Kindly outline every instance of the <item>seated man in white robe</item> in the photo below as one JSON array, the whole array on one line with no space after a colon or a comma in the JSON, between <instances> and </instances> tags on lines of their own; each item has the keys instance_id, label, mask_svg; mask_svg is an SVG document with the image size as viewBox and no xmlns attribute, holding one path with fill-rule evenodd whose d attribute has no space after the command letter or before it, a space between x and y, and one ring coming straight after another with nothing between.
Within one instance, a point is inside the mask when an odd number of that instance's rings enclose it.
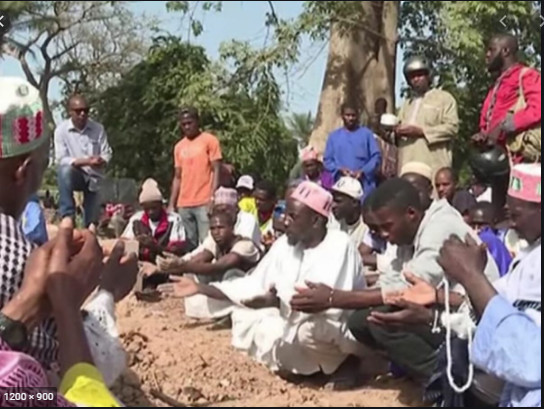
<instances>
[{"instance_id":1,"label":"seated man in white robe","mask_svg":"<svg viewBox=\"0 0 544 409\"><path fill-rule=\"evenodd\" d=\"M285 223L287 228L286 235L279 239L253 273L248 276L232 281L204 285L183 277L178 283L163 285L158 289L178 297L187 297L197 294L204 294L212 298L231 301L238 306L233 313L233 346L275 371L307 376L322 372L328 375L335 373L350 355L361 355L361 347L350 335L346 325L350 311L326 307L305 313L294 312L290 305L291 299L299 288L304 288L309 282L322 283L334 289L348 291L364 288L364 278L358 252L348 236L341 231L327 231L327 224L332 204L332 196L313 182L303 182L288 200Z\"/></svg>"},{"instance_id":2,"label":"seated man in white robe","mask_svg":"<svg viewBox=\"0 0 544 409\"><path fill-rule=\"evenodd\" d=\"M220 282L224 280L230 280L245 276L249 272L257 265L261 257L261 250L249 239L235 234L235 217L232 212L222 211L214 211L210 217L210 236L205 239L201 246L187 257L181 258L172 257L160 258L158 264L161 271L172 276L190 275L191 278L203 283ZM230 317L232 309L232 303L212 299L202 295L196 295L185 300L185 312L188 317L198 319L216 319L220 320L212 329L223 329L230 328L230 320L222 321L221 319Z\"/></svg>"}]
</instances>

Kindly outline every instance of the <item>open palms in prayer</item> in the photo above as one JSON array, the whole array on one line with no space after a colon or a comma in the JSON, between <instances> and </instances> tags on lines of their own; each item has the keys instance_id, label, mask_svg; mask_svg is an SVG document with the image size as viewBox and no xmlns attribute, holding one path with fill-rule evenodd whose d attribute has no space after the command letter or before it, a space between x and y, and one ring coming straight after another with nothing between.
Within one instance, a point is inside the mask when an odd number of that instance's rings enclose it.
<instances>
[{"instance_id":1,"label":"open palms in prayer","mask_svg":"<svg viewBox=\"0 0 544 409\"><path fill-rule=\"evenodd\" d=\"M405 273L404 275L407 281L411 286L400 293L398 299L406 302L423 306L429 306L437 303L437 289L424 280L411 273Z\"/></svg>"},{"instance_id":2,"label":"open palms in prayer","mask_svg":"<svg viewBox=\"0 0 544 409\"><path fill-rule=\"evenodd\" d=\"M172 282L158 286L157 290L163 295L175 298L185 298L193 296L199 294L199 289L198 284L192 279L185 277L171 277Z\"/></svg>"},{"instance_id":3,"label":"open palms in prayer","mask_svg":"<svg viewBox=\"0 0 544 409\"><path fill-rule=\"evenodd\" d=\"M173 254L168 253L164 252L162 256L157 256L157 265L160 271L164 273L172 274L176 274L183 273L181 269L183 264L184 264L181 258Z\"/></svg>"}]
</instances>

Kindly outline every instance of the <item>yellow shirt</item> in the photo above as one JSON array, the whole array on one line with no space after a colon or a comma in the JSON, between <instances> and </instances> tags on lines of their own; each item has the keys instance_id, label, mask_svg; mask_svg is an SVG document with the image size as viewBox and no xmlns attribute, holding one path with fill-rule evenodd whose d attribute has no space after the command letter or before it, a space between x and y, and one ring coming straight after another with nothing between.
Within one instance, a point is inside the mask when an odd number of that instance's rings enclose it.
<instances>
[{"instance_id":1,"label":"yellow shirt","mask_svg":"<svg viewBox=\"0 0 544 409\"><path fill-rule=\"evenodd\" d=\"M239 206L240 210L250 214L256 217L257 219L258 212L255 199L251 197L247 197L242 199L239 201Z\"/></svg>"},{"instance_id":2,"label":"yellow shirt","mask_svg":"<svg viewBox=\"0 0 544 409\"><path fill-rule=\"evenodd\" d=\"M81 363L75 365L69 369L63 378L60 387L60 393L69 401L79 406L90 407L122 407L122 405L115 399L106 386L102 376L98 369L92 365L85 363Z\"/></svg>"}]
</instances>

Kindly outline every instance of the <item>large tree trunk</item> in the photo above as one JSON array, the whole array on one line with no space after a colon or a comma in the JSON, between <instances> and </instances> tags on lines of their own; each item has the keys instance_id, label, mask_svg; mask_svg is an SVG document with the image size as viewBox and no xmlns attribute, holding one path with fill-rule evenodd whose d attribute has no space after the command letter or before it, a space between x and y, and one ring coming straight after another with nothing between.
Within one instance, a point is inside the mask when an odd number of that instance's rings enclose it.
<instances>
[{"instance_id":1,"label":"large tree trunk","mask_svg":"<svg viewBox=\"0 0 544 409\"><path fill-rule=\"evenodd\" d=\"M315 126L309 143L323 153L329 133L341 125L340 106L346 101L353 101L360 106L364 120L368 120L373 113L376 100L383 97L387 100L390 113L395 109L395 70L400 1L361 1L361 19L359 27L348 33L342 32L339 26L332 25L328 59Z\"/></svg>"}]
</instances>

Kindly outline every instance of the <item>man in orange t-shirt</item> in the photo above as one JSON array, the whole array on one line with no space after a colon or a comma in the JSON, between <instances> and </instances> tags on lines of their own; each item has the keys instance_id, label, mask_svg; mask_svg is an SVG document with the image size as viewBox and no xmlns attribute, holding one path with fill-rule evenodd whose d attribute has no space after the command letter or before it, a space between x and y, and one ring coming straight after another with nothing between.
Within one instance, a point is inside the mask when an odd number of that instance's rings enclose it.
<instances>
[{"instance_id":1,"label":"man in orange t-shirt","mask_svg":"<svg viewBox=\"0 0 544 409\"><path fill-rule=\"evenodd\" d=\"M213 196L219 185L220 171L222 155L219 141L215 136L200 130L198 110L192 108L182 109L180 116L180 125L184 138L176 144L174 151L175 175L172 184L169 210L177 208L182 218L186 232L186 237L189 249L195 249L207 237L209 230L208 210Z\"/></svg>"}]
</instances>

